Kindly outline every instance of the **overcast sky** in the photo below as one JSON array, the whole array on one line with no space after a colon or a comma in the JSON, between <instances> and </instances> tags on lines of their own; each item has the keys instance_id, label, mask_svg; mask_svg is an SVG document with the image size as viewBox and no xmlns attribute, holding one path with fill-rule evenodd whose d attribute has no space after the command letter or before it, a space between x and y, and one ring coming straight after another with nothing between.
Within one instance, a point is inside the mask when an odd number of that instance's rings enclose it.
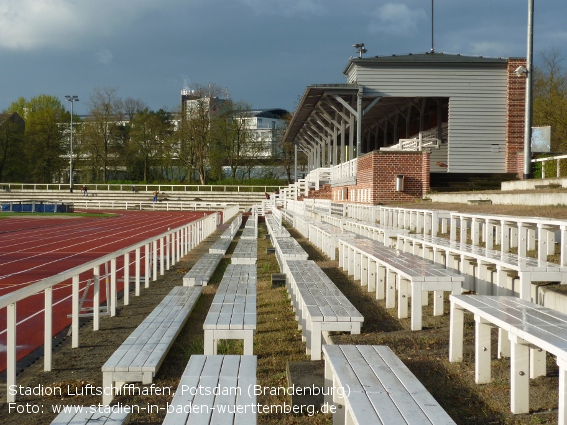
<instances>
[{"instance_id":1,"label":"overcast sky","mask_svg":"<svg viewBox=\"0 0 567 425\"><path fill-rule=\"evenodd\" d=\"M431 47L431 0L75 0L0 0L0 112L21 96L28 99L41 94L57 96L78 95L81 101L74 106L77 113L87 113L90 96L95 88L115 87L119 97L141 99L152 109L177 110L181 89L211 83L227 88L231 99L245 101L255 108L283 108L293 110L307 85L321 83L345 83L342 72L350 57L357 54L351 44L364 42L370 56L427 52ZM440 52L499 57L526 57L528 0L435 0L435 51ZM542 51L558 48L567 59L567 0L545 0L535 2L534 48L536 65Z\"/></svg>"}]
</instances>

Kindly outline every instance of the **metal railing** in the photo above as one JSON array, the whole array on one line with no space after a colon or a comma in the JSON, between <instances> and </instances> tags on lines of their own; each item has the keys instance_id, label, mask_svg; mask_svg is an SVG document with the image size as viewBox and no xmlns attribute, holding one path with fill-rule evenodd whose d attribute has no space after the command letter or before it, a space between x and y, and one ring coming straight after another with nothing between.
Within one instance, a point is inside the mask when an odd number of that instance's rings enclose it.
<instances>
[{"instance_id":1,"label":"metal railing","mask_svg":"<svg viewBox=\"0 0 567 425\"><path fill-rule=\"evenodd\" d=\"M542 179L546 178L546 163L552 161L556 161L556 176L554 177L560 177L560 175L561 167L560 167L562 158L563 159L567 159L567 155L557 155L559 156L554 156L542 158L532 159L531 162L534 163L540 162L542 163L541 172L541 177Z\"/></svg>"},{"instance_id":2,"label":"metal railing","mask_svg":"<svg viewBox=\"0 0 567 425\"><path fill-rule=\"evenodd\" d=\"M281 189L281 186L272 186L268 185L260 186L230 185L189 185L157 184L87 184L88 190L105 191L146 192L152 192L156 190L160 192L238 192L247 192L258 193L273 192L276 188ZM71 186L67 183L54 183L48 184L26 183L0 183L0 187L4 190L38 190L69 191ZM78 192L80 188L75 183L74 188Z\"/></svg>"},{"instance_id":3,"label":"metal railing","mask_svg":"<svg viewBox=\"0 0 567 425\"><path fill-rule=\"evenodd\" d=\"M116 316L117 298L117 259L123 257L125 266L122 271L125 288L128 288L130 280L130 254L134 253L134 272L135 296L140 295L142 260L144 273L144 287L149 287L150 271L154 282L157 278L158 262L161 275L192 249L216 230L220 218L218 213L214 213L197 220L89 262L45 279L0 297L0 308L6 308L7 320L7 357L6 384L8 389L16 385L16 370L17 358L16 347L17 323L16 312L18 302L42 292L44 292L44 371L50 371L52 367L53 290L56 285L67 284L71 280L72 292L71 327L73 348L79 347L79 315L80 274L92 272L94 287L92 314L94 331L99 330L100 314L100 267L110 262L110 294L107 294L107 303L110 316ZM15 402L16 396L12 391L7 391L7 402ZM129 290L124 290L124 306L129 304ZM150 256L153 260L150 269ZM141 254L143 248L144 254L143 258Z\"/></svg>"},{"instance_id":4,"label":"metal railing","mask_svg":"<svg viewBox=\"0 0 567 425\"><path fill-rule=\"evenodd\" d=\"M353 159L335 166L331 167L331 181L337 181L350 178L355 178L357 174L357 164L358 158Z\"/></svg>"}]
</instances>

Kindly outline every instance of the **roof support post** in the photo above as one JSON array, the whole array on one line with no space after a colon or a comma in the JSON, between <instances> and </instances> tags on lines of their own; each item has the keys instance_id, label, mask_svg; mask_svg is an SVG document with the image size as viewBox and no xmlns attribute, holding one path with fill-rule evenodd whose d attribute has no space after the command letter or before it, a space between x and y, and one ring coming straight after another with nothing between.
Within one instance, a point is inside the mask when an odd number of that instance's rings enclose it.
<instances>
[{"instance_id":1,"label":"roof support post","mask_svg":"<svg viewBox=\"0 0 567 425\"><path fill-rule=\"evenodd\" d=\"M349 134L349 154L348 159L349 161L353 159L354 155L354 124L355 118L352 114L350 117Z\"/></svg>"},{"instance_id":2,"label":"roof support post","mask_svg":"<svg viewBox=\"0 0 567 425\"><path fill-rule=\"evenodd\" d=\"M332 165L335 166L337 165L337 155L338 137L338 133L336 125L333 130L333 147L332 151L333 155L332 161Z\"/></svg>"},{"instance_id":3,"label":"roof support post","mask_svg":"<svg viewBox=\"0 0 567 425\"><path fill-rule=\"evenodd\" d=\"M362 121L363 113L362 104L363 88L361 87L358 92L357 97L357 118L356 116L357 122L357 136L356 155L357 159L362 153Z\"/></svg>"},{"instance_id":4,"label":"roof support post","mask_svg":"<svg viewBox=\"0 0 567 425\"><path fill-rule=\"evenodd\" d=\"M345 131L346 133L346 128L345 119L341 120L341 135L340 156L340 163L344 163L345 161L346 147L345 141L346 143Z\"/></svg>"}]
</instances>

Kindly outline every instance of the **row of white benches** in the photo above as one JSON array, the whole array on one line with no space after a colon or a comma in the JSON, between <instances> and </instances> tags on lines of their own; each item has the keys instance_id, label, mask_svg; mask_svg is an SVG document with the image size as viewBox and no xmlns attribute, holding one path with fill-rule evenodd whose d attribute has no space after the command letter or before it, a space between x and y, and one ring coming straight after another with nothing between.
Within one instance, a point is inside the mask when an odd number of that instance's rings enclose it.
<instances>
[{"instance_id":1,"label":"row of white benches","mask_svg":"<svg viewBox=\"0 0 567 425\"><path fill-rule=\"evenodd\" d=\"M466 277L465 288L481 293L494 295L460 295L460 291L452 290L449 357L450 361L461 361L463 350L463 314L468 311L474 313L476 326L475 335L475 379L477 383L489 382L491 354L490 341L490 327L499 328L498 357L511 357L511 409L513 413L527 413L529 409L529 379L545 375L545 363L546 351L556 356L559 367L559 424L567 424L566 402L567 396L567 315L529 302L529 286L532 281L565 281L565 267L546 261L555 242L554 234L563 224L550 225L549 220L541 219L546 223L537 225L537 220L533 218L520 219L495 216L478 216L469 220L467 215L449 214L440 218L443 233L447 233L449 221L452 240L428 235L399 233L396 257L407 255L404 250L438 263L427 261L428 267L436 267L460 269ZM345 268L371 290L374 280L374 259L360 251L360 257L356 254L358 239L341 241L342 252L339 258ZM434 234L432 227L434 220L425 220L428 211L419 211L414 214L406 212L397 216L404 225L420 232ZM536 229L538 236L538 258L526 257L526 251L535 248ZM378 270L377 282L383 285L388 276L385 270ZM456 241L455 232L460 224L459 240L466 242L469 230L472 235L472 244ZM514 247L518 248L519 254L507 252ZM383 295L383 291L377 286L376 291L378 297ZM495 244L502 245L498 251L493 249ZM565 264L562 257L565 250L562 246L561 264ZM501 295L516 293L522 297ZM484 242L487 246L481 247L479 242ZM410 269L415 272L415 262ZM563 233L561 239L563 245L565 238ZM415 220L409 226L408 220ZM514 286L515 281L519 282L519 286ZM416 310L420 309L416 300ZM366 250L377 252L374 248Z\"/></svg>"},{"instance_id":2,"label":"row of white benches","mask_svg":"<svg viewBox=\"0 0 567 425\"><path fill-rule=\"evenodd\" d=\"M510 253L506 253L483 247L471 245L461 242L455 242L445 238L411 234L398 236L398 248L402 250L420 255L434 261L459 270L470 277L466 287L481 294L508 295L518 293L521 299L531 300L531 283L537 281L548 281L563 282L567 281L567 267L530 257L524 257ZM517 277L520 285L514 289L512 278ZM491 268L497 272L492 276Z\"/></svg>"},{"instance_id":3,"label":"row of white benches","mask_svg":"<svg viewBox=\"0 0 567 425\"><path fill-rule=\"evenodd\" d=\"M211 305L203 326L204 332L204 354L217 354L218 341L222 339L242 339L244 343L244 355L253 355L253 339L256 328L256 298L257 272L255 264L230 264L227 268L220 283Z\"/></svg>"},{"instance_id":4,"label":"row of white benches","mask_svg":"<svg viewBox=\"0 0 567 425\"><path fill-rule=\"evenodd\" d=\"M291 237L272 236L272 241L281 270L286 274L286 285L298 322L298 326L302 331L302 337L306 344L306 353L314 360L321 360L322 339L330 331L341 331L359 335L364 318L321 269L317 264L308 259L308 255L297 241ZM290 215L282 215L287 219Z\"/></svg>"},{"instance_id":5,"label":"row of white benches","mask_svg":"<svg viewBox=\"0 0 567 425\"><path fill-rule=\"evenodd\" d=\"M443 292L448 291L454 294L460 294L464 276L443 266L414 255L401 252L383 245L379 242L368 239L339 239L339 266L356 280L360 280L362 286L366 286L369 292L376 292L376 299L386 299L386 308L394 308L396 304L396 293L397 291L398 318L408 318L408 299L411 298L411 330L422 330L422 305L427 305L428 299L428 292L434 292L434 315L443 315Z\"/></svg>"},{"instance_id":6,"label":"row of white benches","mask_svg":"<svg viewBox=\"0 0 567 425\"><path fill-rule=\"evenodd\" d=\"M333 424L403 423L408 424L454 424L452 420L416 378L387 346L322 345L325 368L326 403L341 407L334 412ZM287 283L294 307L308 343L312 357L320 342L319 327L358 333L364 318L312 260L287 260L283 262L288 279ZM371 239L342 239L338 236L339 252L339 262L365 276L365 284L372 287L380 286L376 273L381 267L386 270L384 261L394 254L395 258L395 272L399 274L399 285L403 287L402 278L412 282L414 298L419 301L419 313L421 313L421 292L428 289L448 290L460 293L461 275L409 254L397 256L393 250ZM422 279L411 271L411 263L402 264L403 259L422 264L429 275ZM309 321L311 315L326 317L336 317L337 322ZM283 216L303 224L306 220L295 218L293 212L285 212ZM369 274L367 270L374 261L374 274ZM365 248L372 252L363 261ZM389 263L387 271L394 273L394 267ZM275 244L281 239L274 236ZM313 230L317 223L310 223ZM412 312L412 318L420 316ZM346 248L348 242L352 249ZM372 247L379 248L377 253ZM430 282L432 287L425 287Z\"/></svg>"}]
</instances>

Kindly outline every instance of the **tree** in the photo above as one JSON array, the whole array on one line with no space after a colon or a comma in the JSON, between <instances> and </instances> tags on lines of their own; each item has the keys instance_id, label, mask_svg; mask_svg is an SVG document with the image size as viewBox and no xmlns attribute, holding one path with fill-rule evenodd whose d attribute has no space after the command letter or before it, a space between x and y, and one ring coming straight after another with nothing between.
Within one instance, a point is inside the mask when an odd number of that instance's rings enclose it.
<instances>
[{"instance_id":1,"label":"tree","mask_svg":"<svg viewBox=\"0 0 567 425\"><path fill-rule=\"evenodd\" d=\"M117 89L110 87L96 88L91 95L89 102L89 111L90 119L83 128L84 147L96 180L107 182L110 165L116 166L119 150L119 146L116 142L117 127L123 124L122 107L122 102L117 98L116 93ZM110 163L114 160L114 164Z\"/></svg>"},{"instance_id":2,"label":"tree","mask_svg":"<svg viewBox=\"0 0 567 425\"><path fill-rule=\"evenodd\" d=\"M132 121L135 115L138 113L149 109L146 103L140 99L136 99L129 97L125 98L127 99L121 100L117 100L117 105L120 110L122 110L126 118L130 121Z\"/></svg>"},{"instance_id":3,"label":"tree","mask_svg":"<svg viewBox=\"0 0 567 425\"><path fill-rule=\"evenodd\" d=\"M165 147L168 142L173 130L171 114L161 109L156 112L145 109L135 114L131 123L131 141L134 147L138 157L143 165L143 180L148 182L148 178L154 174L159 163L163 165L163 161L166 151Z\"/></svg>"},{"instance_id":4,"label":"tree","mask_svg":"<svg viewBox=\"0 0 567 425\"><path fill-rule=\"evenodd\" d=\"M200 184L205 184L207 179L207 175L210 165L210 158L211 148L214 141L213 135L211 130L212 122L217 115L220 106L225 100L220 98L222 91L220 87L213 85L206 86L197 86L190 97L185 103L182 108L181 117L181 127L178 135L177 154L181 163L185 165L188 169L196 171Z\"/></svg>"},{"instance_id":5,"label":"tree","mask_svg":"<svg viewBox=\"0 0 567 425\"><path fill-rule=\"evenodd\" d=\"M228 101L220 107L220 112L214 123L214 137L216 141L216 156L221 165L227 164L231 170L231 178L236 179L238 168L256 156L255 147L257 141L254 136L254 133L250 126L251 111L251 107L247 104L243 102L236 102ZM211 152L211 159L215 158L215 152Z\"/></svg>"},{"instance_id":6,"label":"tree","mask_svg":"<svg viewBox=\"0 0 567 425\"><path fill-rule=\"evenodd\" d=\"M562 66L562 60L560 51L555 48L549 51L545 51L541 54L542 62L542 66L534 68L533 97L533 126L551 126L551 150L554 152L567 152L567 74Z\"/></svg>"},{"instance_id":7,"label":"tree","mask_svg":"<svg viewBox=\"0 0 567 425\"><path fill-rule=\"evenodd\" d=\"M68 152L67 139L64 135L64 128L60 126L60 122L66 122L70 120L70 115L65 109L60 100L54 96L40 95L28 100L21 98L14 102L8 109L13 112L17 112L19 116L24 118L25 124L22 147L20 154L24 162L20 167L23 182L31 181L43 183L51 183L59 177L66 165L65 156Z\"/></svg>"},{"instance_id":8,"label":"tree","mask_svg":"<svg viewBox=\"0 0 567 425\"><path fill-rule=\"evenodd\" d=\"M274 154L274 158L277 164L283 167L285 171L288 183L289 184L295 180L295 144L290 142L285 142L284 137L292 118L292 114L287 114L284 116L285 126L277 130L276 137L276 151ZM298 158L297 162L298 166L305 167L307 164L307 156L302 151L298 151L297 154Z\"/></svg>"},{"instance_id":9,"label":"tree","mask_svg":"<svg viewBox=\"0 0 567 425\"><path fill-rule=\"evenodd\" d=\"M23 172L26 166L24 158L22 154L24 144L25 122L17 112L10 113L6 112L0 114L0 181L24 181L25 176Z\"/></svg>"}]
</instances>

